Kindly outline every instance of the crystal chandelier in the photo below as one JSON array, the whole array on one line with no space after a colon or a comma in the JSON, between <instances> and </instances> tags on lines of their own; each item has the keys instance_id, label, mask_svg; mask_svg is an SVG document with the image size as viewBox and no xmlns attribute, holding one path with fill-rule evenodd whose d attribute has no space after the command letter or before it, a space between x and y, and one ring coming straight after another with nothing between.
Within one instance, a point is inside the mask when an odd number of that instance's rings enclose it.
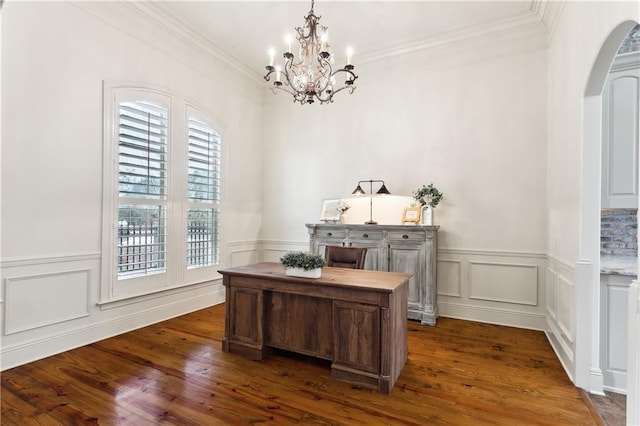
<instances>
[{"instance_id":1,"label":"crystal chandelier","mask_svg":"<svg viewBox=\"0 0 640 426\"><path fill-rule=\"evenodd\" d=\"M290 93L293 97L295 102L311 104L318 100L321 104L332 102L335 94L348 88L350 95L355 89L354 81L359 77L353 72L354 67L351 63L352 51L347 49L347 64L342 68L333 70L334 57L329 48L327 27L319 25L320 16L314 14L314 0L311 1L311 10L305 18L305 27L295 27L296 37L300 45L298 59L291 51L292 36L287 37L287 51L283 54L284 62L284 68L274 64L275 51L271 48L270 55L270 63L266 67L267 72L264 77L266 81L270 81L275 72L275 78L271 87L273 92L277 89ZM336 82L338 78L346 78L343 85L339 86Z\"/></svg>"}]
</instances>

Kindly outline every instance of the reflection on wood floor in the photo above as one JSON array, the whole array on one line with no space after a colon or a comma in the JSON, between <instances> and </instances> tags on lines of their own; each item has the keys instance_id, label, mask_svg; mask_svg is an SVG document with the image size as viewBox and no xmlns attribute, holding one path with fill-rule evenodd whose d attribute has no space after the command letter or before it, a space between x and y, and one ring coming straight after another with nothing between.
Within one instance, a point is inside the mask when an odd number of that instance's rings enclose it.
<instances>
[{"instance_id":1,"label":"reflection on wood floor","mask_svg":"<svg viewBox=\"0 0 640 426\"><path fill-rule=\"evenodd\" d=\"M433 327L410 321L408 325L409 359L390 396L333 380L327 363L287 354L275 354L262 361L251 361L241 356L222 352L221 345L224 329L224 305L218 305L6 371L2 373L1 422L3 426L34 424L43 425L70 424L131 425L161 424L192 425L241 424L404 425L452 424L457 425L522 425L526 424L577 425L598 424L597 419L566 375L542 332L443 318Z\"/></svg>"}]
</instances>

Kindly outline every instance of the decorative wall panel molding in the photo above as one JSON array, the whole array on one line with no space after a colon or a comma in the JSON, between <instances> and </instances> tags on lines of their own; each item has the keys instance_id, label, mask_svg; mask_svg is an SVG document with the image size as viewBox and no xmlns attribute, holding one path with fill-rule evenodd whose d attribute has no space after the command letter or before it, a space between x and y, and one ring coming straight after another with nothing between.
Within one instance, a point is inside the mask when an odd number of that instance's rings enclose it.
<instances>
[{"instance_id":1,"label":"decorative wall panel molding","mask_svg":"<svg viewBox=\"0 0 640 426\"><path fill-rule=\"evenodd\" d=\"M538 302L537 296L538 290L538 270L537 265L482 262L471 261L469 272L469 298L492 301L537 306Z\"/></svg>"},{"instance_id":2,"label":"decorative wall panel molding","mask_svg":"<svg viewBox=\"0 0 640 426\"><path fill-rule=\"evenodd\" d=\"M628 358L627 354L628 314L628 305L629 291L633 277L617 275L601 275L600 283L601 287L601 337L601 349L600 353L603 378L603 386L605 390L621 393L627 393L627 364Z\"/></svg>"},{"instance_id":3,"label":"decorative wall panel molding","mask_svg":"<svg viewBox=\"0 0 640 426\"><path fill-rule=\"evenodd\" d=\"M555 321L556 319L557 306L556 302L557 290L557 275L556 271L550 268L547 268L546 289L546 308L547 312L551 318Z\"/></svg>"},{"instance_id":4,"label":"decorative wall panel molding","mask_svg":"<svg viewBox=\"0 0 640 426\"><path fill-rule=\"evenodd\" d=\"M538 273L546 268L547 257L544 253L526 252L512 252L484 250L456 249L438 249L437 291L440 315L463 319L488 322L518 327L545 330L545 307L537 301L545 300L544 283L547 275ZM297 250L308 251L309 247L307 242L299 242L268 240L259 241L262 261L278 262L280 257L288 251ZM477 268L482 265L489 276L475 275L476 293L493 291L486 300L479 298L470 298L470 270L474 262ZM515 278L503 272L505 268L509 271L515 269ZM513 286L513 279L524 281ZM506 293L501 290L506 288Z\"/></svg>"},{"instance_id":5,"label":"decorative wall panel molding","mask_svg":"<svg viewBox=\"0 0 640 426\"><path fill-rule=\"evenodd\" d=\"M5 259L0 270L2 291L5 298L0 311L0 329L2 333L2 345L0 349L0 369L6 369L49 356L80 346L209 306L224 302L225 292L220 279L163 290L156 293L102 305L98 304L100 272L100 255L80 254L64 256L44 256L39 258Z\"/></svg>"},{"instance_id":6,"label":"decorative wall panel molding","mask_svg":"<svg viewBox=\"0 0 640 426\"><path fill-rule=\"evenodd\" d=\"M574 276L576 269L570 262L555 256L549 255L546 270L546 305L545 310L547 314L546 319L546 335L557 356L571 380L575 382L575 342L573 322L574 313L573 308L574 304L573 281L568 278Z\"/></svg>"},{"instance_id":7,"label":"decorative wall panel molding","mask_svg":"<svg viewBox=\"0 0 640 426\"><path fill-rule=\"evenodd\" d=\"M144 309L138 309L125 314L100 319L90 325L70 326L38 339L23 339L9 345L4 344L0 350L1 371L93 342L139 328L206 307L224 302L224 293L216 295L216 290L209 294L203 293L169 303L164 303ZM213 304L211 300L216 300Z\"/></svg>"},{"instance_id":8,"label":"decorative wall panel molding","mask_svg":"<svg viewBox=\"0 0 640 426\"><path fill-rule=\"evenodd\" d=\"M43 274L11 277L5 279L5 297L6 301L5 314L5 335L16 333L75 319L90 315L89 308L89 302L92 272L88 269Z\"/></svg>"},{"instance_id":9,"label":"decorative wall panel molding","mask_svg":"<svg viewBox=\"0 0 640 426\"><path fill-rule=\"evenodd\" d=\"M232 250L230 254L231 258L231 266L239 266L251 264L258 263L260 258L260 254L258 248L253 248L251 249Z\"/></svg>"},{"instance_id":10,"label":"decorative wall panel molding","mask_svg":"<svg viewBox=\"0 0 640 426\"><path fill-rule=\"evenodd\" d=\"M575 360L574 345L567 343L565 339L563 339L560 330L558 329L557 322L551 320L550 317L547 317L547 328L546 335L551 345L567 374L570 378L572 382L575 382Z\"/></svg>"},{"instance_id":11,"label":"decorative wall panel molding","mask_svg":"<svg viewBox=\"0 0 640 426\"><path fill-rule=\"evenodd\" d=\"M445 248L438 248L439 257L442 257L439 255L452 255L482 257L484 258L489 257L498 257L502 258L506 257L510 258L514 257L517 258L521 258L545 260L547 259L547 255L543 253L537 252L506 251L484 250L461 249Z\"/></svg>"},{"instance_id":12,"label":"decorative wall panel molding","mask_svg":"<svg viewBox=\"0 0 640 426\"><path fill-rule=\"evenodd\" d=\"M573 308L574 304L574 284L568 279L561 275L558 275L557 284L557 325L569 342L573 343L575 339L573 320L574 316Z\"/></svg>"},{"instance_id":13,"label":"decorative wall panel molding","mask_svg":"<svg viewBox=\"0 0 640 426\"><path fill-rule=\"evenodd\" d=\"M54 264L52 263L59 264L65 262L77 262L97 260L101 260L101 254L98 252L90 252L92 253L71 254L67 255L47 256L30 257L10 258L5 258L0 261L0 268L12 268L39 265Z\"/></svg>"},{"instance_id":14,"label":"decorative wall panel molding","mask_svg":"<svg viewBox=\"0 0 640 426\"><path fill-rule=\"evenodd\" d=\"M462 297L461 286L461 274L462 262L457 260L438 260L437 271L437 292L439 296Z\"/></svg>"}]
</instances>

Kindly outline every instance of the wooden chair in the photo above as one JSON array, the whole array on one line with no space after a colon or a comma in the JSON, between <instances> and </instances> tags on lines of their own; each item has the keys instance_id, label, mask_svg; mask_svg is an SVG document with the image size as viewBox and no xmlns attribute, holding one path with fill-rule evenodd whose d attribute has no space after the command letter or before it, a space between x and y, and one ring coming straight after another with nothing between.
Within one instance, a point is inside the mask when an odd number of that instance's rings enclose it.
<instances>
[{"instance_id":1,"label":"wooden chair","mask_svg":"<svg viewBox=\"0 0 640 426\"><path fill-rule=\"evenodd\" d=\"M365 259L367 248L359 247L325 246L325 259L327 263L327 266L334 267L338 267L356 269L364 269Z\"/></svg>"}]
</instances>

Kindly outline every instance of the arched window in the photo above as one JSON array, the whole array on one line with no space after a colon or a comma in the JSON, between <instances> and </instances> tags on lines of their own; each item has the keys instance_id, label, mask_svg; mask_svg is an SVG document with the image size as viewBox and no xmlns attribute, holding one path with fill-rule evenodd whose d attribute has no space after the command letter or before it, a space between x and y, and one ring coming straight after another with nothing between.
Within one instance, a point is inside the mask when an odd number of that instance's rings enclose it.
<instances>
[{"instance_id":1,"label":"arched window","mask_svg":"<svg viewBox=\"0 0 640 426\"><path fill-rule=\"evenodd\" d=\"M222 154L221 136L207 115L177 96L153 89L125 87L105 87L104 200L102 276L101 301L107 302L204 281L213 277L220 260L221 160Z\"/></svg>"}]
</instances>

